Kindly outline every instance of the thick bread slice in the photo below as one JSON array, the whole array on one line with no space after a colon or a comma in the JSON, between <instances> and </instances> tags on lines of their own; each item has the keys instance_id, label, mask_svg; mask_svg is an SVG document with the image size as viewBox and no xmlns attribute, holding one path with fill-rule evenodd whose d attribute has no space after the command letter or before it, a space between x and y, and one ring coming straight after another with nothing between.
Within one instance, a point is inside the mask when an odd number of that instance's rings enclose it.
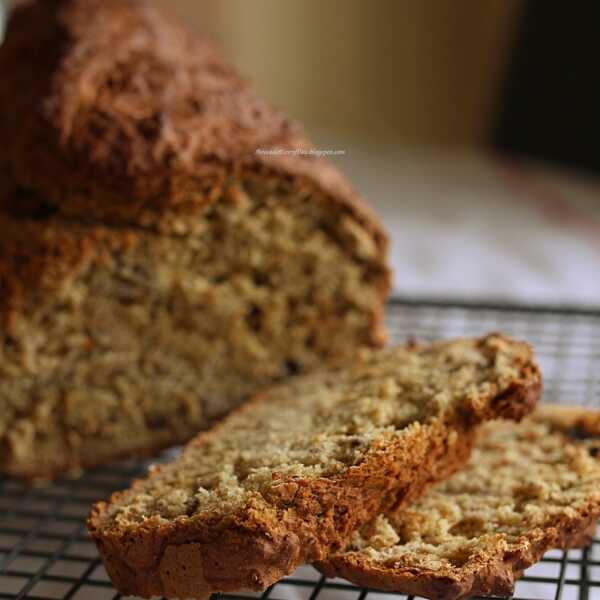
<instances>
[{"instance_id":1,"label":"thick bread slice","mask_svg":"<svg viewBox=\"0 0 600 600\"><path fill-rule=\"evenodd\" d=\"M33 0L13 7L0 53L0 313L0 472L28 479L47 478L60 473L183 442L265 386L288 376L352 359L355 354L384 343L383 308L389 287L386 237L379 223L335 167L313 156L271 156L257 151L274 149L296 151L310 148L299 129L254 93L207 39L195 37L144 0Z\"/></svg>"},{"instance_id":2,"label":"thick bread slice","mask_svg":"<svg viewBox=\"0 0 600 600\"><path fill-rule=\"evenodd\" d=\"M412 345L371 353L364 361L340 370L304 376L270 389L189 444L177 462L154 469L147 479L95 506L87 524L115 586L124 594L200 598L217 591L262 590L304 562L324 559L330 551L344 547L353 531L382 511L393 510L421 492L428 484L447 476L466 461L476 423L495 417L520 418L533 408L541 389L540 374L528 345L496 334L480 339L464 339L425 346Z\"/></svg>"},{"instance_id":3,"label":"thick bread slice","mask_svg":"<svg viewBox=\"0 0 600 600\"><path fill-rule=\"evenodd\" d=\"M435 600L458 599L477 595L510 596L516 579L549 549L575 547L589 543L600 514L600 440L568 438L565 432L569 429L578 437L600 434L600 414L572 408L547 405L520 423L494 422L482 426L468 465L447 481L437 485L414 504L387 517L381 515L357 533L346 551L330 556L328 560L317 565L326 575L343 577L359 585L426 597Z\"/></svg>"}]
</instances>

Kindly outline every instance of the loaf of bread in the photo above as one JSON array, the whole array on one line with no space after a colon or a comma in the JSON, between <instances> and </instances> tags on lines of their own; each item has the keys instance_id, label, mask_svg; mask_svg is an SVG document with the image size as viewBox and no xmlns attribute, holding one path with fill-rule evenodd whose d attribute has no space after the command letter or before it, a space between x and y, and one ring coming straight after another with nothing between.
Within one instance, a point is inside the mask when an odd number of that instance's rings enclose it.
<instances>
[{"instance_id":1,"label":"loaf of bread","mask_svg":"<svg viewBox=\"0 0 600 600\"><path fill-rule=\"evenodd\" d=\"M340 362L383 342L382 313L389 285L385 236L380 226L342 176L324 160L311 155L285 155L310 148L297 127L254 94L206 39L197 39L146 2L135 0L39 0L20 4L10 16L0 62L0 471L26 478L47 478L57 473L182 442L236 406L263 385L296 373ZM256 151L273 149L285 153L272 155Z\"/></svg>"},{"instance_id":2,"label":"loaf of bread","mask_svg":"<svg viewBox=\"0 0 600 600\"><path fill-rule=\"evenodd\" d=\"M520 424L493 422L482 426L468 466L447 481L437 485L411 506L386 516L380 515L356 534L348 548L318 565L327 576L340 576L360 585L438 600L450 600L483 595L510 597L517 577L550 549L575 547L589 543L600 514L600 442L598 438L585 440L585 436L600 434L600 413L583 414L582 410L549 406ZM564 427L573 427L577 438L567 439Z\"/></svg>"},{"instance_id":3,"label":"loaf of bread","mask_svg":"<svg viewBox=\"0 0 600 600\"><path fill-rule=\"evenodd\" d=\"M363 362L341 369L298 377L270 389L189 444L176 462L155 468L145 480L95 506L87 524L115 587L126 595L203 598L215 591L262 590L303 563L324 559L332 551L344 547L354 531L382 511L393 510L419 495L430 483L446 477L466 461L476 424L494 417L520 418L531 410L541 390L540 375L528 344L495 335L479 339L465 339L425 346L412 346L372 352Z\"/></svg>"}]
</instances>

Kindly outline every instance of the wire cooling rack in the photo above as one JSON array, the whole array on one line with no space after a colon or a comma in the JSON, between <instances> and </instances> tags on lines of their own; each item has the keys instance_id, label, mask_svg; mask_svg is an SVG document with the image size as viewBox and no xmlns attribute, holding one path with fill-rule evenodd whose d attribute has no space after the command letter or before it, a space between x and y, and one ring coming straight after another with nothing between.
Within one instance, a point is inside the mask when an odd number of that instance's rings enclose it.
<instances>
[{"instance_id":1,"label":"wire cooling rack","mask_svg":"<svg viewBox=\"0 0 600 600\"><path fill-rule=\"evenodd\" d=\"M94 470L78 480L62 481L39 489L27 489L12 481L0 479L0 599L75 600L126 600L113 589L85 530L84 520L92 502L108 496L112 491L126 487L132 478L144 474L144 463L130 461L107 468ZM393 342L400 342L413 335L423 339L480 334L494 330L500 330L530 340L536 347L545 377L545 400L600 407L600 312L450 304L402 300L395 300L388 306L388 324ZM540 563L529 569L517 584L514 598L520 600L600 600L600 540L597 536L592 545L585 550L554 551L547 554ZM388 600L398 595L359 588L339 579L326 579L306 565L267 590L264 594L222 595L222 600L239 598L260 597L276 600Z\"/></svg>"}]
</instances>

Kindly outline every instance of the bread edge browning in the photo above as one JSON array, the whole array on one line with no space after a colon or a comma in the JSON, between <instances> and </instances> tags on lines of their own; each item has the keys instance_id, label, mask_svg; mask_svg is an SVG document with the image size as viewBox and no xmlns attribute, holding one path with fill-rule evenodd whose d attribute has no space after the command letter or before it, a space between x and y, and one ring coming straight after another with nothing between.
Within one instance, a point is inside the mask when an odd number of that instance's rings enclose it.
<instances>
[{"instance_id":1,"label":"bread edge browning","mask_svg":"<svg viewBox=\"0 0 600 600\"><path fill-rule=\"evenodd\" d=\"M290 480L272 488L265 498L251 500L241 511L230 516L200 522L181 517L166 525L153 523L152 517L140 525L118 529L104 528L102 523L112 503L117 503L130 492L117 492L106 502L99 502L93 508L87 523L89 531L114 585L121 593L149 597L156 595L176 597L205 598L214 592L261 591L288 574L301 564L324 560L332 550L339 549L356 529L381 512L394 510L422 494L431 484L448 477L467 461L474 438L474 426L483 420L498 417L519 420L533 410L541 392L541 376L534 362L522 366L521 377L511 383L503 393L484 398L473 410L457 411L444 421L438 419L424 425L417 423L407 428L406 435L390 444L371 448L361 463L335 478L308 480ZM197 438L190 444L201 445L219 432L221 424ZM263 401L264 395L259 395L235 412L251 411L255 403ZM133 492L143 484L139 480L132 485Z\"/></svg>"},{"instance_id":2,"label":"bread edge browning","mask_svg":"<svg viewBox=\"0 0 600 600\"><path fill-rule=\"evenodd\" d=\"M273 489L269 495L270 501L282 503L291 496L295 514L279 516L267 502L253 501L242 512L220 523L195 523L183 519L155 528L150 521L126 532L102 532L97 526L108 506L105 502L95 506L88 522L88 527L115 587L121 592L146 597L157 595L204 598L217 591L261 591L291 572L302 563L325 558L329 551L369 518L380 504L382 496L398 486L389 505L399 505L418 494L434 479L430 464L443 457L443 472L448 475L462 466L468 457L472 442L471 436L464 432L456 438L461 440L452 447L448 445L449 427L439 422L433 426L415 426L402 444L371 450L370 454L360 466L349 469L342 481L322 479L285 482ZM314 514L315 509L322 512L319 531L303 522L297 513ZM120 500L118 494L110 498L109 503Z\"/></svg>"},{"instance_id":3,"label":"bread edge browning","mask_svg":"<svg viewBox=\"0 0 600 600\"><path fill-rule=\"evenodd\" d=\"M483 566L476 570L466 573L464 579L442 577L407 567L399 570L381 569L370 565L367 571L362 563L351 558L340 560L333 557L324 562L318 562L314 566L326 576L345 578L360 586L387 591L400 591L404 594L419 596L435 600L458 600L475 596L491 596L508 597L514 592L514 585L526 569L539 561L549 549L567 549L587 546L593 537L596 527L598 515L590 507L576 518L562 519L542 530L538 530L528 541L529 545L517 554L507 553L493 561L482 562Z\"/></svg>"},{"instance_id":4,"label":"bread edge browning","mask_svg":"<svg viewBox=\"0 0 600 600\"><path fill-rule=\"evenodd\" d=\"M509 596L513 594L515 584L526 569L538 562L548 550L585 547L593 540L600 514L600 507L595 502L590 502L574 517L556 519L535 530L526 541L528 545L523 547L517 552L506 552L490 562L487 556L480 556L481 567L465 573L463 578L440 577L432 573L419 572L409 567L394 569L378 568L372 564L366 569L363 563L351 556L344 559L332 557L313 565L326 576L346 578L358 585L388 591L394 591L436 600L459 600L475 596ZM566 432L571 431L590 436L600 435L600 411L590 411L580 407L542 405L534 414L533 419L549 423L555 429Z\"/></svg>"}]
</instances>

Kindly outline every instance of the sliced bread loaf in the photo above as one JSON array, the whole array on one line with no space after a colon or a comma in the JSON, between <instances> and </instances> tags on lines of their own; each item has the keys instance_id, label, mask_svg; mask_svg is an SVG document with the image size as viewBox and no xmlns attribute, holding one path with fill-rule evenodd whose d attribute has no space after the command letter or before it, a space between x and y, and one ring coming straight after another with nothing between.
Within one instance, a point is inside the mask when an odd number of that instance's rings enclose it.
<instances>
[{"instance_id":1,"label":"sliced bread loaf","mask_svg":"<svg viewBox=\"0 0 600 600\"><path fill-rule=\"evenodd\" d=\"M421 596L435 600L448 600L482 595L507 596L512 593L515 580L528 567L539 560L548 549L582 546L595 530L600 513L600 440L586 437L600 435L600 413L586 413L582 410L549 406L518 424L507 422L492 422L482 427L467 467L445 482L437 485L411 506L386 516L381 515L359 531L345 551L331 556L317 566L329 576L340 576L360 585ZM565 428L575 432L578 439L566 437Z\"/></svg>"},{"instance_id":2,"label":"sliced bread loaf","mask_svg":"<svg viewBox=\"0 0 600 600\"><path fill-rule=\"evenodd\" d=\"M293 152L310 148L297 127L255 95L207 39L198 39L143 0L34 0L14 7L0 51L0 224L0 471L26 478L46 478L60 472L182 442L272 381L346 359L383 342L383 306L389 285L385 236L377 221L338 171L316 156L273 156L256 151L278 149Z\"/></svg>"},{"instance_id":3,"label":"sliced bread loaf","mask_svg":"<svg viewBox=\"0 0 600 600\"><path fill-rule=\"evenodd\" d=\"M176 462L155 468L146 479L96 505L87 524L115 586L122 592L135 595L201 598L215 591L262 590L304 562L324 559L331 551L345 546L354 530L383 511L395 509L420 494L427 485L448 475L467 460L475 424L494 417L520 418L531 410L541 390L540 375L528 345L496 334L480 339L464 339L424 346L413 345L372 353L361 362L340 370L299 377L268 390L190 443Z\"/></svg>"}]
</instances>

